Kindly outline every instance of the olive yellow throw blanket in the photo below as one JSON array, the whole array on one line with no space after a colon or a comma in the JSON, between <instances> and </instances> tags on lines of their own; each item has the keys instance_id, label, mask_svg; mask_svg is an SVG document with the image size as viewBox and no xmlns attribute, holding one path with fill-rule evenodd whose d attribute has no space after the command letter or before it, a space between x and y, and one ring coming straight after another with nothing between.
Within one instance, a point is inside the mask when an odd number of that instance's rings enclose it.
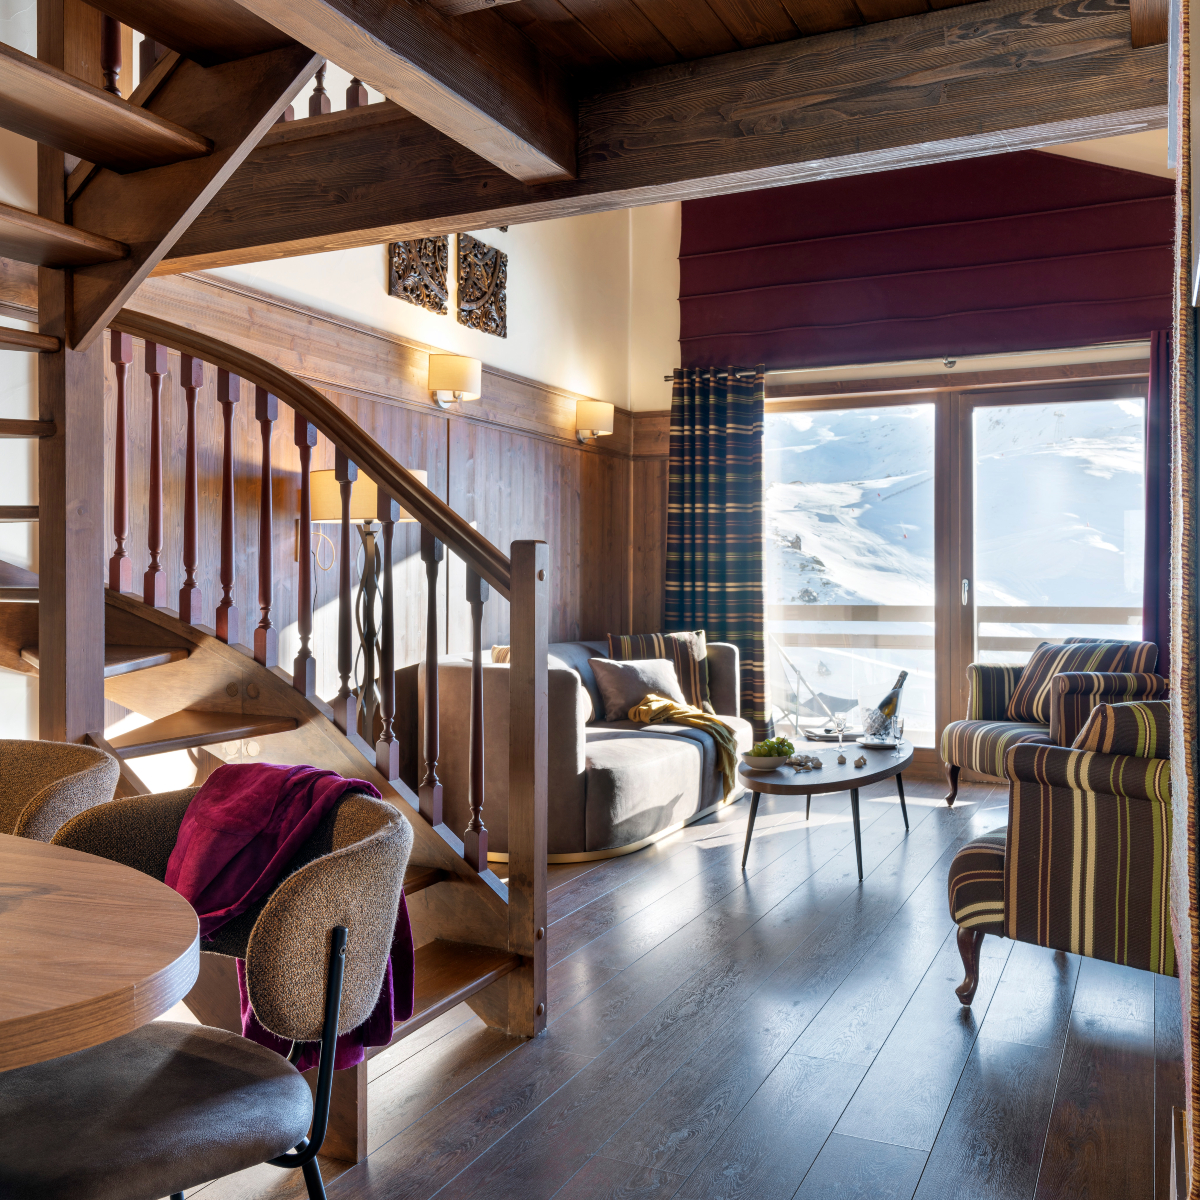
<instances>
[{"instance_id":1,"label":"olive yellow throw blanket","mask_svg":"<svg viewBox=\"0 0 1200 1200\"><path fill-rule=\"evenodd\" d=\"M653 724L667 721L704 730L711 735L719 753L719 765L723 780L723 797L727 798L736 785L738 752L735 732L718 718L697 708L681 704L664 696L652 693L628 711L629 720L640 723Z\"/></svg>"}]
</instances>

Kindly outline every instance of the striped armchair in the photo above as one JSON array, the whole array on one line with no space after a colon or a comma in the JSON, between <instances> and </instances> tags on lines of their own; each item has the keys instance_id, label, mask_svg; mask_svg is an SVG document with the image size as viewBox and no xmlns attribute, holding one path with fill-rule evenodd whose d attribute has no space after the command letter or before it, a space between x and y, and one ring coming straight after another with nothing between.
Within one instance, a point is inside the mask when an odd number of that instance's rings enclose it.
<instances>
[{"instance_id":1,"label":"striped armchair","mask_svg":"<svg viewBox=\"0 0 1200 1200\"><path fill-rule=\"evenodd\" d=\"M942 734L941 753L949 786L946 803L954 805L961 769L992 778L1004 778L1005 755L1017 744L1070 746L1097 705L1164 698L1169 681L1152 673L1157 661L1158 649L1153 643L1122 643L1073 638L1060 645L1042 643L1023 668L977 663L968 667L969 696L966 720L948 723Z\"/></svg>"},{"instance_id":2,"label":"striped armchair","mask_svg":"<svg viewBox=\"0 0 1200 1200\"><path fill-rule=\"evenodd\" d=\"M980 948L986 932L1168 975L1177 973L1169 912L1170 813L1169 706L1164 700L1100 705L1093 710L1072 748L1018 743L1006 752L1004 767L1010 781L1009 825L976 839L958 851L950 868L948 886L950 912L958 928L958 944L966 975L956 992L964 1006L971 1003L977 986Z\"/></svg>"}]
</instances>

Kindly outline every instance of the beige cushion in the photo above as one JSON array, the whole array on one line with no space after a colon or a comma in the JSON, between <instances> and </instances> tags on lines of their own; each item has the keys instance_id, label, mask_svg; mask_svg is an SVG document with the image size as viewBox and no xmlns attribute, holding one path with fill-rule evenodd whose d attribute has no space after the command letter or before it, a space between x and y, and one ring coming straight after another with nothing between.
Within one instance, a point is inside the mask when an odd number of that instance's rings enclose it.
<instances>
[{"instance_id":1,"label":"beige cushion","mask_svg":"<svg viewBox=\"0 0 1200 1200\"><path fill-rule=\"evenodd\" d=\"M627 719L629 711L651 693L667 697L684 706L686 701L680 687L674 664L667 658L621 661L595 658L588 660L596 678L605 705L605 720L612 721Z\"/></svg>"}]
</instances>

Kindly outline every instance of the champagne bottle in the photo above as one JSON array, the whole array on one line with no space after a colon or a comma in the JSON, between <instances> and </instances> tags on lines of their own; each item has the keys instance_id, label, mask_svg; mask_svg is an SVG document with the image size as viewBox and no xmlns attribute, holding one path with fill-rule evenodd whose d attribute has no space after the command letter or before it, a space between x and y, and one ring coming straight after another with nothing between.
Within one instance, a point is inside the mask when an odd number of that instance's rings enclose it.
<instances>
[{"instance_id":1,"label":"champagne bottle","mask_svg":"<svg viewBox=\"0 0 1200 1200\"><path fill-rule=\"evenodd\" d=\"M885 695L876 708L866 713L863 722L865 736L878 737L887 734L891 719L898 710L903 687L907 676L907 671L901 671L894 685Z\"/></svg>"}]
</instances>

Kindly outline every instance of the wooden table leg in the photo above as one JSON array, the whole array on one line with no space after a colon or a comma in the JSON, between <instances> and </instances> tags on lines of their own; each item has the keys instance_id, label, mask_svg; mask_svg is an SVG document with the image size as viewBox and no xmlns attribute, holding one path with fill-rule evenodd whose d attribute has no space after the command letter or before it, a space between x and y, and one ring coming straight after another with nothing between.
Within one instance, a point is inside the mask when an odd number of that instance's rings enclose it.
<instances>
[{"instance_id":1,"label":"wooden table leg","mask_svg":"<svg viewBox=\"0 0 1200 1200\"><path fill-rule=\"evenodd\" d=\"M859 804L859 793L857 788L850 791L858 872L860 883L863 879L863 873L861 847L861 838Z\"/></svg>"},{"instance_id":2,"label":"wooden table leg","mask_svg":"<svg viewBox=\"0 0 1200 1200\"><path fill-rule=\"evenodd\" d=\"M760 797L759 792L753 792L752 797L741 866L744 871L748 853L755 820Z\"/></svg>"},{"instance_id":3,"label":"wooden table leg","mask_svg":"<svg viewBox=\"0 0 1200 1200\"><path fill-rule=\"evenodd\" d=\"M902 778L902 774L898 773L895 778L902 811L903 818L906 831L909 831L909 822L907 816L904 788Z\"/></svg>"}]
</instances>

